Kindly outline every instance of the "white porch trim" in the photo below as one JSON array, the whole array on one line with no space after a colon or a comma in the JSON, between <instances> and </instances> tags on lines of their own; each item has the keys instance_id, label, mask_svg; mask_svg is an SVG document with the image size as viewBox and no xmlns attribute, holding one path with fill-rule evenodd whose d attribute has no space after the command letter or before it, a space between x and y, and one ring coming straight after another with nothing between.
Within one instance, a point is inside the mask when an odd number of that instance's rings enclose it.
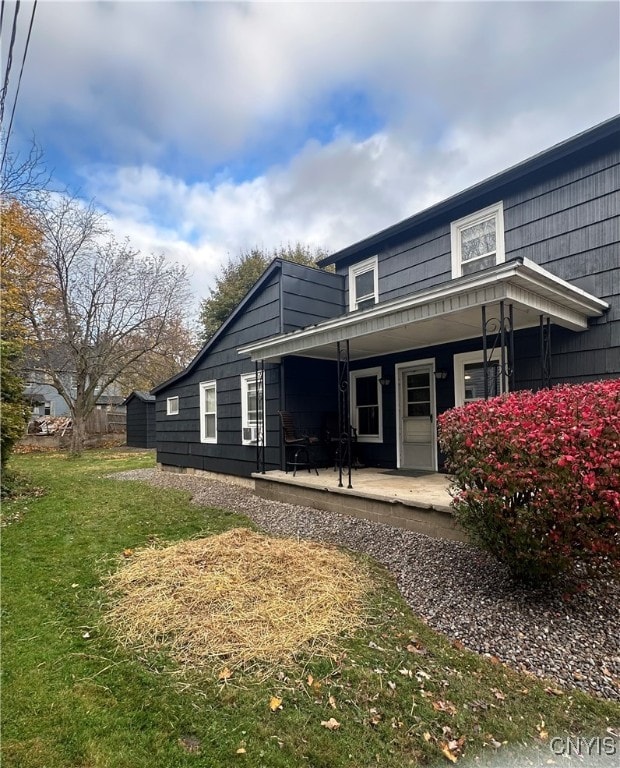
<instances>
[{"instance_id":1,"label":"white porch trim","mask_svg":"<svg viewBox=\"0 0 620 768\"><path fill-rule=\"evenodd\" d=\"M407 327L407 335L411 337L411 348L430 345L416 338L416 330L439 318L453 323L453 328L440 343L481 336L481 325L477 320L474 326L471 310L503 300L511 302L517 312L515 329L536 326L540 314L550 317L553 323L575 331L587 330L589 317L601 316L608 307L607 303L559 278L525 258L504 263L478 273L454 280L437 287L414 293L404 298L379 304L368 310L337 317L307 328L273 337L240 348L237 353L250 356L252 360L277 360L288 354L312 354L326 356L326 348L340 341L353 340ZM384 351L396 351L398 342L401 350L408 348L402 336L395 333L392 346Z\"/></svg>"}]
</instances>

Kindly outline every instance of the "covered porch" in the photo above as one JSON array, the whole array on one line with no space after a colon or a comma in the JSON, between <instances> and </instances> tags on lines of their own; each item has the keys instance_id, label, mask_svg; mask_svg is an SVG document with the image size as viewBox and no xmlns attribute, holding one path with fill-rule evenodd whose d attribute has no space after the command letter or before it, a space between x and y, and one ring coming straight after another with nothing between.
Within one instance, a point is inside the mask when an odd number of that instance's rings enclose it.
<instances>
[{"instance_id":1,"label":"covered porch","mask_svg":"<svg viewBox=\"0 0 620 768\"><path fill-rule=\"evenodd\" d=\"M264 435L274 436L278 410L292 412L306 433L320 435L329 410L337 419L337 433L340 443L338 472L323 472L318 480L302 476L285 478L287 486L302 484L316 495L322 486L347 492L362 484L367 495L387 496L387 502L407 505L408 487L401 496L385 470L418 470L436 472L443 465L437 442L437 416L453 406L519 389L547 387L553 383L552 346L574 333L587 331L590 319L602 316L608 304L525 259L516 259L399 299L378 303L369 309L354 311L297 331L274 336L238 349L240 355L250 356L256 367L257 396L256 473L265 474L266 467ZM279 372L279 391L265 398L263 385L276 367ZM352 469L351 462L356 460L367 467L381 467L372 481L365 471ZM281 444L281 469L287 465L286 446ZM272 487L279 481L276 473L270 473ZM446 498L436 504L447 507Z\"/></svg>"}]
</instances>

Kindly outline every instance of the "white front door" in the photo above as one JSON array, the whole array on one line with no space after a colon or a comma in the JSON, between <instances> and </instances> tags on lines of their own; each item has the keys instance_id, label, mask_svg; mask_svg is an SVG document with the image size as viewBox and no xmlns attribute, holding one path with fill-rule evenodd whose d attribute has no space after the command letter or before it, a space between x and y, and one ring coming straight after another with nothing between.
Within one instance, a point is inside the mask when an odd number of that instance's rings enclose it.
<instances>
[{"instance_id":1,"label":"white front door","mask_svg":"<svg viewBox=\"0 0 620 768\"><path fill-rule=\"evenodd\" d=\"M405 366L400 369L399 378L399 459L399 468L436 471L435 404L435 394L433 364Z\"/></svg>"}]
</instances>

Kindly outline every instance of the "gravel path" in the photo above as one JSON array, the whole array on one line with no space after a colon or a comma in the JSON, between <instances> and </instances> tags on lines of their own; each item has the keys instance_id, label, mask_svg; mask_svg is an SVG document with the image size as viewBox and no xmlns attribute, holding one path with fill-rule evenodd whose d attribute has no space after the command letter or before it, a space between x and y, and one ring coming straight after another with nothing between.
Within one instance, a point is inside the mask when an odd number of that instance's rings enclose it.
<instances>
[{"instance_id":1,"label":"gravel path","mask_svg":"<svg viewBox=\"0 0 620 768\"><path fill-rule=\"evenodd\" d=\"M249 489L231 483L199 477L147 469L114 474L119 479L144 481L156 486L190 491L195 504L231 510L246 515L264 530L279 535L291 535L334 543L370 555L387 567L396 577L401 592L414 612L425 619L429 625L462 642L470 649L497 657L514 668L552 679L561 685L578 687L605 698L620 700L620 584L599 584L578 595L569 604L552 595L528 592L514 585L501 565L468 544L433 539L424 535L346 516L259 498Z\"/></svg>"}]
</instances>

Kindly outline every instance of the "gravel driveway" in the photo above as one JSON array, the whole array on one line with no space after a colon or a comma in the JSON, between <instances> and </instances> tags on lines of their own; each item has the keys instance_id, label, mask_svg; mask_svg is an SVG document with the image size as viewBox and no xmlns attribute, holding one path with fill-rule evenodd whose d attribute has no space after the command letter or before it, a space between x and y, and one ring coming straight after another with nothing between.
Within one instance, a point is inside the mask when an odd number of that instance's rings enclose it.
<instances>
[{"instance_id":1,"label":"gravel driveway","mask_svg":"<svg viewBox=\"0 0 620 768\"><path fill-rule=\"evenodd\" d=\"M197 505L227 509L246 515L265 531L334 543L373 556L395 575L401 592L414 612L425 619L429 625L478 652L495 656L516 669L552 679L561 685L577 687L605 698L620 700L620 584L599 584L565 602L559 597L542 592L532 593L515 586L502 566L480 551L467 544L430 538L425 535L334 513L261 499L245 487L222 481L149 469L114 474L113 478L148 482L155 486L189 491Z\"/></svg>"}]
</instances>

